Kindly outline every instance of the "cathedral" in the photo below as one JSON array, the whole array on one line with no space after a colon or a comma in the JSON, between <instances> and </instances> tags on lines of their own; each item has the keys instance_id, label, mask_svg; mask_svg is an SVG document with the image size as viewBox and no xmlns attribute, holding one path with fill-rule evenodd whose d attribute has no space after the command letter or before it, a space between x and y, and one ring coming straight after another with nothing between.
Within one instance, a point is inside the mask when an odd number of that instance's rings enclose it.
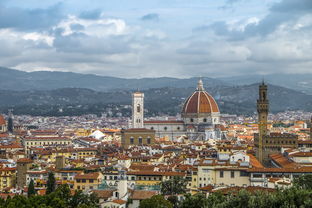
<instances>
[{"instance_id":1,"label":"cathedral","mask_svg":"<svg viewBox=\"0 0 312 208\"><path fill-rule=\"evenodd\" d=\"M144 94L140 92L134 93L132 97L132 128L143 128L155 131L155 136L159 138L167 138L171 140L176 140L183 137L193 140L203 140L214 139L216 140L225 138L224 126L220 124L220 113L219 108L214 98L204 89L202 80L200 78L196 90L186 100L182 108L181 116L182 120L144 120Z\"/></svg>"}]
</instances>

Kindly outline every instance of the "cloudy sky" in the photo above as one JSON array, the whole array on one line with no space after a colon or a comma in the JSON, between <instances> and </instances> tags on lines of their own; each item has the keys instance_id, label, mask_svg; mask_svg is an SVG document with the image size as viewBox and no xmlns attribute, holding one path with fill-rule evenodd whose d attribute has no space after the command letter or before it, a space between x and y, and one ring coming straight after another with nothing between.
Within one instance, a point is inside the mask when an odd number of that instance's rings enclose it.
<instances>
[{"instance_id":1,"label":"cloudy sky","mask_svg":"<svg viewBox=\"0 0 312 208\"><path fill-rule=\"evenodd\" d=\"M217 77L253 74L288 73L312 73L312 0L174 0L40 0L0 0L0 66L8 67L28 71L48 70L55 71L70 71L74 72L123 77L160 77L164 76L181 77L204 76Z\"/></svg>"}]
</instances>

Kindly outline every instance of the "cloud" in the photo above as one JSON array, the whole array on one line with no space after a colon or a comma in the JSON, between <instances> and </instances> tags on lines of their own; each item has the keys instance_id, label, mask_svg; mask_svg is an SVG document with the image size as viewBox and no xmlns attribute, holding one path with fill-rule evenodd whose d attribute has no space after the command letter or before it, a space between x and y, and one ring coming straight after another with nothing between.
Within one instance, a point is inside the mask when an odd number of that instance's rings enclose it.
<instances>
[{"instance_id":1,"label":"cloud","mask_svg":"<svg viewBox=\"0 0 312 208\"><path fill-rule=\"evenodd\" d=\"M213 30L217 34L222 36L226 36L233 40L242 39L257 36L265 36L271 34L281 26L290 22L296 22L301 16L312 14L312 0L299 0L301 1L293 0L283 0L279 2L272 5L268 14L264 18L259 21L250 22L242 27L243 26L238 24L236 28L228 22L224 21L220 21L207 25L205 25L195 28L194 31L198 31Z\"/></svg>"},{"instance_id":2,"label":"cloud","mask_svg":"<svg viewBox=\"0 0 312 208\"><path fill-rule=\"evenodd\" d=\"M62 13L62 4L59 3L46 9L28 9L14 8L10 8L3 6L0 7L0 28L15 28L21 30L46 29L59 22L64 16Z\"/></svg>"},{"instance_id":3,"label":"cloud","mask_svg":"<svg viewBox=\"0 0 312 208\"><path fill-rule=\"evenodd\" d=\"M144 21L159 21L159 15L156 13L149 13L151 14L147 14L141 17L141 20Z\"/></svg>"},{"instance_id":4,"label":"cloud","mask_svg":"<svg viewBox=\"0 0 312 208\"><path fill-rule=\"evenodd\" d=\"M101 17L102 11L99 9L94 9L96 10L91 10L82 12L79 16L79 18L86 19L99 19Z\"/></svg>"}]
</instances>

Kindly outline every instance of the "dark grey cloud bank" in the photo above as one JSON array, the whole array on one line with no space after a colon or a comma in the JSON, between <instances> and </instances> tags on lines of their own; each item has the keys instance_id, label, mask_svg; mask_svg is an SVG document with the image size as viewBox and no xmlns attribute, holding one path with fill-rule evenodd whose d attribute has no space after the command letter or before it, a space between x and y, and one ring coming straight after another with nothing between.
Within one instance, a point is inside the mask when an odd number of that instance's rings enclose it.
<instances>
[{"instance_id":1,"label":"dark grey cloud bank","mask_svg":"<svg viewBox=\"0 0 312 208\"><path fill-rule=\"evenodd\" d=\"M183 39L177 39L161 30L158 23L160 15L156 13L137 14L138 25L128 24L126 19L107 17L103 11L98 9L85 11L77 15L64 14L61 3L46 9L37 9L29 10L25 9L0 7L0 65L25 70L58 70L69 71L126 77L167 76L185 77L194 76L225 76L247 74L288 73L293 72L304 73L311 72L312 64L312 0L284 0L273 5L264 18L256 17L252 20L243 18L233 24L227 21L219 21L209 24L196 27L191 36ZM227 1L234 7L247 1ZM161 21L165 21L162 15ZM157 28L150 27L157 25Z\"/></svg>"},{"instance_id":2,"label":"dark grey cloud bank","mask_svg":"<svg viewBox=\"0 0 312 208\"><path fill-rule=\"evenodd\" d=\"M15 28L21 30L46 29L56 24L66 16L62 12L62 4L57 4L46 9L29 9L29 10L17 8L8 8L2 5L0 8L0 28Z\"/></svg>"}]
</instances>

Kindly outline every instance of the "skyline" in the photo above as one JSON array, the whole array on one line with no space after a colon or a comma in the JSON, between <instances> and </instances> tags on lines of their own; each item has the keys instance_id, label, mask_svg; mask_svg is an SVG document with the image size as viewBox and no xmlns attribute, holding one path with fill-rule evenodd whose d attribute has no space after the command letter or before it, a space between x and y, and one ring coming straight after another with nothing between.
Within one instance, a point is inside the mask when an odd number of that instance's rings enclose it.
<instances>
[{"instance_id":1,"label":"skyline","mask_svg":"<svg viewBox=\"0 0 312 208\"><path fill-rule=\"evenodd\" d=\"M148 2L140 0L126 1L104 1L94 0L88 4L82 1L43 1L31 0L26 2L18 0L2 0L0 6L0 66L27 71L67 71L128 78L155 77L176 77L180 78L197 76L218 77L246 75L256 75L283 73L311 73L312 59L311 53L312 45L311 37L312 33L312 2L308 0L297 1L293 0L271 1L267 0L260 3L256 1L239 0L211 1L197 0L190 3L185 0L177 0L168 2L163 0Z\"/></svg>"}]
</instances>

